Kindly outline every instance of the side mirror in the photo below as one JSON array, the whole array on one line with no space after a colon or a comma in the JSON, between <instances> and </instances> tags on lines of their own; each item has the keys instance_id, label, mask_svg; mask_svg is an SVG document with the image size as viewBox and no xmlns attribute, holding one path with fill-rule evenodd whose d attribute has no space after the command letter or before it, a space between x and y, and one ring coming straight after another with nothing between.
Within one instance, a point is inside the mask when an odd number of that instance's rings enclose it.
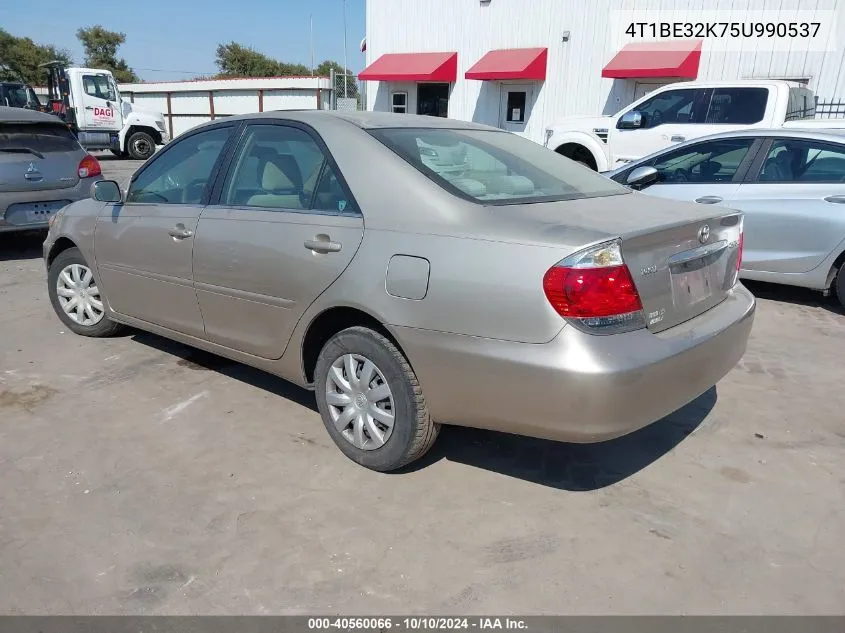
<instances>
[{"instance_id":1,"label":"side mirror","mask_svg":"<svg viewBox=\"0 0 845 633\"><path fill-rule=\"evenodd\" d=\"M103 180L94 183L92 186L93 191L91 196L97 201L109 203L120 203L122 200L122 195L118 183L112 180Z\"/></svg>"},{"instance_id":2,"label":"side mirror","mask_svg":"<svg viewBox=\"0 0 845 633\"><path fill-rule=\"evenodd\" d=\"M637 189L641 189L657 181L659 176L658 170L651 166L642 166L634 169L630 172L627 178L627 184L633 188Z\"/></svg>"},{"instance_id":3,"label":"side mirror","mask_svg":"<svg viewBox=\"0 0 845 633\"><path fill-rule=\"evenodd\" d=\"M642 115L639 111L633 110L622 115L618 122L617 127L619 129L637 129L643 127L643 119Z\"/></svg>"}]
</instances>

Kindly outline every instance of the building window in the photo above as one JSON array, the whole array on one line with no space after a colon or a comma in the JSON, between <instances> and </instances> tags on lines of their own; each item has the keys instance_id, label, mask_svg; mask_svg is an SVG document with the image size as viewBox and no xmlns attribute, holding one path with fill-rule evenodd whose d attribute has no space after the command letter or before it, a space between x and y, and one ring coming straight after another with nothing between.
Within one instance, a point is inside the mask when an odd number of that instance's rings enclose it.
<instances>
[{"instance_id":1,"label":"building window","mask_svg":"<svg viewBox=\"0 0 845 633\"><path fill-rule=\"evenodd\" d=\"M516 92L508 92L507 102L506 122L521 123L525 122L526 92L522 91Z\"/></svg>"},{"instance_id":2,"label":"building window","mask_svg":"<svg viewBox=\"0 0 845 633\"><path fill-rule=\"evenodd\" d=\"M392 113L407 113L407 92L395 92L391 94L392 98Z\"/></svg>"}]
</instances>

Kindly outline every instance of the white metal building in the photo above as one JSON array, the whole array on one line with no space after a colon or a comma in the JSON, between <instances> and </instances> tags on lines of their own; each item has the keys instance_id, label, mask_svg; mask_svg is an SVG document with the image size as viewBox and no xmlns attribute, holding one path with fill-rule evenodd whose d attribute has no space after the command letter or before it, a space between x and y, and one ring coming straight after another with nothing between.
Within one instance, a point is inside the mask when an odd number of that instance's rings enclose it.
<instances>
[{"instance_id":1,"label":"white metal building","mask_svg":"<svg viewBox=\"0 0 845 633\"><path fill-rule=\"evenodd\" d=\"M274 77L268 78L228 79L130 84L119 85L122 98L136 104L140 109L164 113L172 138L201 123L225 116L275 110L308 109L328 109L332 85L327 77Z\"/></svg>"},{"instance_id":2,"label":"white metal building","mask_svg":"<svg viewBox=\"0 0 845 633\"><path fill-rule=\"evenodd\" d=\"M367 0L366 68L358 77L366 81L367 109L440 115L494 125L542 142L546 127L558 118L574 115L613 114L654 88L674 81L756 78L790 79L806 83L822 102L845 102L845 0ZM693 38L682 32L670 43L649 25L659 23L693 23ZM756 24L774 24L774 36L730 37L730 24L753 30ZM788 37L790 23L818 23L813 37ZM713 31L697 33L699 23L728 23L724 37L713 37ZM634 37L623 31L632 22L646 24Z\"/></svg>"}]
</instances>

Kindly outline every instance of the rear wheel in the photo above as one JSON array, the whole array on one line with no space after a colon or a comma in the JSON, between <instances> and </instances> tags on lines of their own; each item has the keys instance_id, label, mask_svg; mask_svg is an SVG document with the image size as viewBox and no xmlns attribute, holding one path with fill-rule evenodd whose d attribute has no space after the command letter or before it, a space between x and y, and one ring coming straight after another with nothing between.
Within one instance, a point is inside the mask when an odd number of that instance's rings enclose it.
<instances>
[{"instance_id":1,"label":"rear wheel","mask_svg":"<svg viewBox=\"0 0 845 633\"><path fill-rule=\"evenodd\" d=\"M839 270L835 279L832 285L837 300L842 308L845 308L845 263L843 263Z\"/></svg>"},{"instance_id":2,"label":"rear wheel","mask_svg":"<svg viewBox=\"0 0 845 633\"><path fill-rule=\"evenodd\" d=\"M154 154L156 145L154 139L148 134L140 131L132 133L127 142L127 147L130 157L137 160L146 160Z\"/></svg>"},{"instance_id":3,"label":"rear wheel","mask_svg":"<svg viewBox=\"0 0 845 633\"><path fill-rule=\"evenodd\" d=\"M405 357L387 337L368 328L352 327L337 333L323 346L315 370L315 385L317 405L329 434L343 453L352 460L375 471L385 472L398 469L423 456L433 444L439 431L439 425L433 422L428 412L421 388L413 371Z\"/></svg>"},{"instance_id":4,"label":"rear wheel","mask_svg":"<svg viewBox=\"0 0 845 633\"><path fill-rule=\"evenodd\" d=\"M122 329L121 325L106 318L104 307L104 297L98 286L92 272L78 248L70 248L60 253L51 264L48 273L48 292L52 306L60 319L69 329L80 335L94 337L107 337L115 334Z\"/></svg>"}]
</instances>

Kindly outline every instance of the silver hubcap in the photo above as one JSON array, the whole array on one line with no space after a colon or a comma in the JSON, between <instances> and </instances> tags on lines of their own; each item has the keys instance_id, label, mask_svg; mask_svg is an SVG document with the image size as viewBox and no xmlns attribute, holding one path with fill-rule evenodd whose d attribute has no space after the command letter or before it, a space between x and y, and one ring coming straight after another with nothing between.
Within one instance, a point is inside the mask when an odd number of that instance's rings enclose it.
<instances>
[{"instance_id":1,"label":"silver hubcap","mask_svg":"<svg viewBox=\"0 0 845 633\"><path fill-rule=\"evenodd\" d=\"M57 283L57 293L59 302L62 309L72 320L81 325L92 326L100 322L104 315L104 311L99 289L96 285L92 272L88 267L80 264L70 264L59 273Z\"/></svg>"},{"instance_id":2,"label":"silver hubcap","mask_svg":"<svg viewBox=\"0 0 845 633\"><path fill-rule=\"evenodd\" d=\"M326 399L331 418L336 428L347 441L357 448L364 450L373 450L382 447L388 440L393 431L395 410L393 396L389 386L382 373L372 361L360 355L347 354L338 358L329 369L326 385Z\"/></svg>"},{"instance_id":3,"label":"silver hubcap","mask_svg":"<svg viewBox=\"0 0 845 633\"><path fill-rule=\"evenodd\" d=\"M133 142L135 152L141 154L147 154L150 150L150 144L144 139L138 139Z\"/></svg>"}]
</instances>

